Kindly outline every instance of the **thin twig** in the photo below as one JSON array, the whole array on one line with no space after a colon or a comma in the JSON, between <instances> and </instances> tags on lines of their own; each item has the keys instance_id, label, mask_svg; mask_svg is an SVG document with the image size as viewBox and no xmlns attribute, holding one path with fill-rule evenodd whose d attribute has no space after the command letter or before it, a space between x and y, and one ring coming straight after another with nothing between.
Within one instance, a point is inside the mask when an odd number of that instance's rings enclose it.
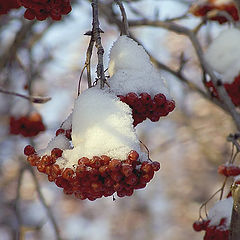
<instances>
[{"instance_id":1,"label":"thin twig","mask_svg":"<svg viewBox=\"0 0 240 240\"><path fill-rule=\"evenodd\" d=\"M100 31L101 32L99 25L98 12L98 0L92 0L92 9L93 13L92 32L97 50L98 59L97 70L97 76L99 81L100 79L100 88L102 89L106 80L105 79L104 69L103 62L103 58L104 50L101 41Z\"/></svg>"},{"instance_id":2,"label":"thin twig","mask_svg":"<svg viewBox=\"0 0 240 240\"><path fill-rule=\"evenodd\" d=\"M121 30L121 34L122 33L121 35L126 35L129 36L129 26L126 13L125 9L121 1L119 0L115 0L116 4L119 6L122 16L122 20L123 26Z\"/></svg>"},{"instance_id":3,"label":"thin twig","mask_svg":"<svg viewBox=\"0 0 240 240\"><path fill-rule=\"evenodd\" d=\"M42 104L47 102L51 100L51 97L46 97L32 96L28 96L24 95L14 92L6 90L2 88L0 88L0 93L11 95L12 95L23 98L30 101L31 102L36 103L40 103Z\"/></svg>"},{"instance_id":4,"label":"thin twig","mask_svg":"<svg viewBox=\"0 0 240 240\"><path fill-rule=\"evenodd\" d=\"M86 64L85 64L80 74L78 85L78 97L81 93L81 82L84 71L86 68Z\"/></svg>"},{"instance_id":5,"label":"thin twig","mask_svg":"<svg viewBox=\"0 0 240 240\"><path fill-rule=\"evenodd\" d=\"M90 31L84 34L85 35L89 35L91 36L87 51L86 56L86 58L84 66L82 71L80 75L78 87L78 96L80 95L81 83L81 79L84 71L86 67L87 69L87 74L88 88L90 88L92 87L91 72L91 58L94 44L95 40L94 41L93 31Z\"/></svg>"},{"instance_id":6,"label":"thin twig","mask_svg":"<svg viewBox=\"0 0 240 240\"><path fill-rule=\"evenodd\" d=\"M57 224L55 219L51 210L47 204L43 194L41 190L41 188L37 178L33 169L29 164L28 169L32 175L34 183L36 187L36 190L38 194L39 198L41 202L45 208L48 216L53 226L57 239L58 240L62 239L61 238L60 235L60 231Z\"/></svg>"}]
</instances>

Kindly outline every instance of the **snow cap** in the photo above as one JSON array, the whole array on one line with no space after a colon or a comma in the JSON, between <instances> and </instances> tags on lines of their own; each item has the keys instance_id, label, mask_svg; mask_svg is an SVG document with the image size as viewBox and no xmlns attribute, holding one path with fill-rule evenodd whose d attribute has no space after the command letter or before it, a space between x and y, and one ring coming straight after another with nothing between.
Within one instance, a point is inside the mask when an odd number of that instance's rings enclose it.
<instances>
[{"instance_id":1,"label":"snow cap","mask_svg":"<svg viewBox=\"0 0 240 240\"><path fill-rule=\"evenodd\" d=\"M165 84L164 80L161 76L159 71L153 67L149 56L141 45L138 45L138 43L126 36L120 36L115 43L114 43L110 53L110 59L108 71L109 71L110 77L108 81L111 90L117 95L125 95L130 92L134 92L138 94L146 92L153 96L159 93L163 93L167 99L171 99L168 89Z\"/></svg>"},{"instance_id":2,"label":"snow cap","mask_svg":"<svg viewBox=\"0 0 240 240\"><path fill-rule=\"evenodd\" d=\"M141 71L147 68L147 69L152 67L151 64L149 56L146 52L144 48L132 39L128 37L126 35L120 36L113 45L110 52L110 60L108 70L110 77L119 70L121 70L132 69Z\"/></svg>"},{"instance_id":3,"label":"snow cap","mask_svg":"<svg viewBox=\"0 0 240 240\"><path fill-rule=\"evenodd\" d=\"M210 226L218 226L222 218L226 218L226 227L228 228L230 225L232 211L233 201L232 197L231 197L224 199L217 202L209 211L208 216L210 220Z\"/></svg>"},{"instance_id":4,"label":"snow cap","mask_svg":"<svg viewBox=\"0 0 240 240\"><path fill-rule=\"evenodd\" d=\"M218 37L211 43L205 54L205 57L207 61L213 69L221 74L222 74L222 81L225 83L231 83L233 82L235 77L239 75L240 71L240 30L239 30L235 28L231 28L220 33Z\"/></svg>"},{"instance_id":5,"label":"snow cap","mask_svg":"<svg viewBox=\"0 0 240 240\"><path fill-rule=\"evenodd\" d=\"M133 127L133 121L130 107L126 104L120 101L116 96L111 94L106 91L98 89L96 88L91 88L83 92L76 100L72 116L72 139L73 149L67 150L63 152L63 158L68 159L70 165L76 164L81 157L89 157L105 155L114 158L125 160L128 154L131 150L135 150L141 154L139 141L137 138L136 133Z\"/></svg>"}]
</instances>

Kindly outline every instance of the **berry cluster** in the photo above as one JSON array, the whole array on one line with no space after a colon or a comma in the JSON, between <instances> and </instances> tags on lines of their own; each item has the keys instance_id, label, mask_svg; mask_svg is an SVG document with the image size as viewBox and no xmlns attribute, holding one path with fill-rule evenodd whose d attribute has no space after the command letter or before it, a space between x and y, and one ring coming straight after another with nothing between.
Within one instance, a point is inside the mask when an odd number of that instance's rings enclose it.
<instances>
[{"instance_id":1,"label":"berry cluster","mask_svg":"<svg viewBox=\"0 0 240 240\"><path fill-rule=\"evenodd\" d=\"M144 92L144 93L139 94L139 96L135 93L133 92L129 92L126 96L120 95L118 95L121 101L129 105L132 109L132 115L134 120L133 125L135 126L140 123L144 121L147 117L148 118L153 122L154 122L158 121L160 117L165 116L167 116L170 112L174 110L175 106L175 102L172 100L170 101L166 99L165 95L160 93L155 95L152 99L150 94Z\"/></svg>"},{"instance_id":2,"label":"berry cluster","mask_svg":"<svg viewBox=\"0 0 240 240\"><path fill-rule=\"evenodd\" d=\"M41 21L47 19L45 18L50 17L54 20L61 20L61 16L64 15L68 14L71 10L70 0L17 0L20 5L25 7L26 9L24 16L26 19L31 20L36 19Z\"/></svg>"},{"instance_id":3,"label":"berry cluster","mask_svg":"<svg viewBox=\"0 0 240 240\"><path fill-rule=\"evenodd\" d=\"M78 160L78 164L72 168L67 168L61 169L56 162L57 159L62 156L63 151L61 149L57 148L52 149L51 155L37 156L35 149L29 145L24 148L24 154L29 157L27 159L30 164L37 167L38 171L48 175L48 180L55 183L58 187L63 188L63 192L66 194L74 194L76 198L83 200L88 199L92 201L103 196L107 197L112 195L116 192L119 197L130 196L133 194L134 189L144 188L148 182L154 177L154 171L158 171L161 165L157 162L140 162L139 156L137 152L132 150L128 155L127 159L123 161L116 159L112 159L104 154L100 157L94 155L91 159L84 157Z\"/></svg>"},{"instance_id":4,"label":"berry cluster","mask_svg":"<svg viewBox=\"0 0 240 240\"><path fill-rule=\"evenodd\" d=\"M240 167L233 165L228 165L222 164L224 165L220 165L218 168L218 173L223 175L227 177L232 176L236 176L240 175Z\"/></svg>"},{"instance_id":5,"label":"berry cluster","mask_svg":"<svg viewBox=\"0 0 240 240\"><path fill-rule=\"evenodd\" d=\"M17 118L12 116L10 118L10 133L16 135L20 134L25 137L31 137L36 136L39 132L44 131L45 131L45 127L42 121L41 115L38 113L33 113L27 116L22 116Z\"/></svg>"},{"instance_id":6,"label":"berry cluster","mask_svg":"<svg viewBox=\"0 0 240 240\"><path fill-rule=\"evenodd\" d=\"M221 4L216 4L214 0L210 0L204 4L195 4L190 8L190 12L194 15L199 17L200 16L206 16L212 11L224 11L228 13L232 18L234 21L238 21L239 20L238 11L234 3L234 2L225 3ZM222 16L218 15L220 16L214 16L209 18L210 20L217 21L221 24L222 24L228 21L228 20L226 17Z\"/></svg>"},{"instance_id":7,"label":"berry cluster","mask_svg":"<svg viewBox=\"0 0 240 240\"><path fill-rule=\"evenodd\" d=\"M18 3L17 4L17 0L0 0L0 15L6 14L12 9L16 9L20 7Z\"/></svg>"},{"instance_id":8,"label":"berry cluster","mask_svg":"<svg viewBox=\"0 0 240 240\"><path fill-rule=\"evenodd\" d=\"M72 129L68 129L66 130L62 128L59 128L56 132L56 136L60 135L61 134L62 134L68 139L71 141L72 139L71 135L72 131Z\"/></svg>"},{"instance_id":9,"label":"berry cluster","mask_svg":"<svg viewBox=\"0 0 240 240\"><path fill-rule=\"evenodd\" d=\"M205 233L204 237L204 240L228 240L229 238L229 231L226 226L226 218L222 218L220 221L220 223L216 226L210 224L210 220L205 220L197 221L193 223L193 229L198 232L203 230L207 232Z\"/></svg>"},{"instance_id":10,"label":"berry cluster","mask_svg":"<svg viewBox=\"0 0 240 240\"><path fill-rule=\"evenodd\" d=\"M240 106L240 75L238 75L238 76L234 78L234 80L231 84L229 83L224 83L224 86L228 94L232 101L235 106ZM212 82L213 81L208 81L210 82L206 82L205 85L210 91L213 97L219 98L217 91Z\"/></svg>"}]
</instances>

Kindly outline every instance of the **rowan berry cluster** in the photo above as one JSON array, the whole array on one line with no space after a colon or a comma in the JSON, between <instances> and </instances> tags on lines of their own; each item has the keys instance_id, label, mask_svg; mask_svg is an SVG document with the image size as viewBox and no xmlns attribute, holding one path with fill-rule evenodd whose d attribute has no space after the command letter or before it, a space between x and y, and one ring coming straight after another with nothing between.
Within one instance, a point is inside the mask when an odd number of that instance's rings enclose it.
<instances>
[{"instance_id":1,"label":"rowan berry cluster","mask_svg":"<svg viewBox=\"0 0 240 240\"><path fill-rule=\"evenodd\" d=\"M165 95L160 93L155 95L152 99L150 94L145 92L138 95L133 92L129 92L126 96L120 95L118 95L121 101L129 105L132 110L132 116L134 120L133 125L135 126L142 122L147 118L149 118L152 122L156 122L160 119L159 118L163 116L168 116L169 112L173 111L175 107L175 103L173 99L170 101L166 99Z\"/></svg>"},{"instance_id":2,"label":"rowan berry cluster","mask_svg":"<svg viewBox=\"0 0 240 240\"><path fill-rule=\"evenodd\" d=\"M240 106L240 75L236 76L238 77L235 77L233 82L231 83L224 83L223 85L225 88L234 105L236 106ZM210 91L213 97L219 98L217 91L212 82L213 81L208 81L210 82L206 82L205 85Z\"/></svg>"},{"instance_id":3,"label":"rowan berry cluster","mask_svg":"<svg viewBox=\"0 0 240 240\"><path fill-rule=\"evenodd\" d=\"M10 134L19 135L19 134L25 137L32 137L36 136L39 132L44 131L45 131L45 127L42 121L42 118L40 114L38 113L32 113L32 114L25 116L17 117L11 116L10 119Z\"/></svg>"},{"instance_id":4,"label":"rowan berry cluster","mask_svg":"<svg viewBox=\"0 0 240 240\"><path fill-rule=\"evenodd\" d=\"M57 163L57 159L61 157L63 152L61 149L57 148L52 149L51 155L38 156L35 150L32 146L29 145L24 148L24 154L29 157L27 159L30 164L37 167L38 171L48 175L48 180L55 183L58 187L63 188L63 192L70 195L74 194L76 198L83 200L88 199L92 201L103 196L107 197L112 195L116 192L119 197L130 196L133 194L134 189L144 188L148 182L154 177L154 171L158 171L161 165L157 162L146 162L148 161L140 162L139 155L136 151L131 151L125 160L112 159L106 155L98 156L93 156L91 159L84 157L78 160L78 164L72 168L61 169Z\"/></svg>"},{"instance_id":5,"label":"rowan berry cluster","mask_svg":"<svg viewBox=\"0 0 240 240\"><path fill-rule=\"evenodd\" d=\"M232 176L236 176L240 175L240 167L233 165L228 165L222 164L224 165L220 165L218 168L218 173L223 175L227 177Z\"/></svg>"},{"instance_id":6,"label":"rowan berry cluster","mask_svg":"<svg viewBox=\"0 0 240 240\"><path fill-rule=\"evenodd\" d=\"M0 0L0 15L6 14L12 9L16 9L20 7L20 6L17 1L18 0Z\"/></svg>"},{"instance_id":7,"label":"rowan berry cluster","mask_svg":"<svg viewBox=\"0 0 240 240\"><path fill-rule=\"evenodd\" d=\"M24 6L26 9L24 16L26 19L31 20L36 19L41 21L47 19L45 18L50 17L54 20L61 20L62 15L64 15L68 14L71 10L70 0L18 0L19 5Z\"/></svg>"},{"instance_id":8,"label":"rowan berry cluster","mask_svg":"<svg viewBox=\"0 0 240 240\"><path fill-rule=\"evenodd\" d=\"M229 20L224 16L220 14L218 15L215 14L214 11L219 11L217 12L223 11L227 12L232 18L234 21L238 21L239 20L238 11L233 1L228 1L225 3L217 3L218 0L209 0L202 3L203 2L193 4L190 9L190 12L194 15L199 17L200 16L209 16L209 19L213 21L218 21L221 25ZM211 13L214 13L214 16L211 16Z\"/></svg>"},{"instance_id":9,"label":"rowan berry cluster","mask_svg":"<svg viewBox=\"0 0 240 240\"><path fill-rule=\"evenodd\" d=\"M222 218L217 226L211 225L211 224L210 220L205 220L197 221L193 223L193 229L198 232L199 231L206 231L205 235L204 236L204 240L228 240L229 238L229 231L226 225L226 218Z\"/></svg>"}]
</instances>

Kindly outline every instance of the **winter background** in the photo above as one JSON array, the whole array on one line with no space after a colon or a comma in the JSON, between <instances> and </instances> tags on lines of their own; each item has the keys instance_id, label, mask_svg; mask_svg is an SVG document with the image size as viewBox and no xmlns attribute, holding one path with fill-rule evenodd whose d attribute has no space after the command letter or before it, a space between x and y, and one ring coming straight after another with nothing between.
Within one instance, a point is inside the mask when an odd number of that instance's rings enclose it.
<instances>
[{"instance_id":1,"label":"winter background","mask_svg":"<svg viewBox=\"0 0 240 240\"><path fill-rule=\"evenodd\" d=\"M93 202L77 200L72 196L67 196L53 184L48 181L45 175L37 173L37 177L40 183L42 191L53 213L60 228L63 239L70 240L81 239L104 240L187 240L201 240L203 235L193 231L192 224L198 217L199 206L210 197L221 185L224 178L217 174L217 166L222 163L230 156L231 146L225 143L225 138L233 129L231 119L221 110L196 93L191 91L178 80L167 72L161 71L168 84L172 96L176 102L176 108L173 113L156 123L145 121L137 126L137 135L149 148L152 160L161 162L161 170L155 174L154 178L143 190L137 190L131 197L117 198L114 202L112 197L98 199ZM33 58L36 63L45 55L49 54L52 59L43 65L40 74L33 83L34 95L52 96L52 100L45 104L35 104L36 109L40 112L47 127L47 131L34 138L37 149L44 148L53 136L55 131L71 112L77 93L78 79L85 60L85 55L89 39L84 33L91 29L91 7L89 1L80 1L75 4L71 13L61 21L50 26L41 39L33 48ZM12 203L16 197L16 190L20 164L19 159L23 157L23 148L30 142L19 136L12 136L8 134L8 116L16 102L12 96L0 95L0 239L6 240L13 239L14 231L17 227L16 216ZM200 72L194 51L186 37L169 32L160 28L142 27L133 29L134 36L138 38L146 49L155 57L173 68L178 68L180 54L183 50L188 61L184 69L184 74L190 79L202 87ZM26 227L24 239L54 239L55 235L45 209L39 200L32 177L29 173L25 171L20 191L20 210L22 217L22 221ZM152 19L156 16L162 20L182 15L187 11L191 1L178 1L144 0L130 3L131 7L138 10L146 18ZM0 43L1 48L7 47L14 37L20 26L20 19L13 17L22 15L22 9L10 12L14 19L4 26L4 19L0 17L0 28L1 32ZM113 42L119 37L119 31L114 25L110 25L104 18L100 18L100 24L104 32L102 39L105 51L104 60L107 67L109 59L108 55ZM229 26L221 26L215 23L208 23L198 32L198 37L205 48L218 33ZM26 80L22 73L12 70L8 75L8 87L18 92L26 93L23 88ZM188 27L195 27L200 20L190 16L185 20L180 20L179 23ZM131 9L127 8L128 19L135 19L139 18ZM96 57L94 53L92 70L93 79L95 77ZM35 25L36 31L41 30L47 23L41 22ZM83 76L82 90L86 89L86 75ZM213 206L215 198L209 203L209 207ZM20 54L24 60L24 50Z\"/></svg>"}]
</instances>

